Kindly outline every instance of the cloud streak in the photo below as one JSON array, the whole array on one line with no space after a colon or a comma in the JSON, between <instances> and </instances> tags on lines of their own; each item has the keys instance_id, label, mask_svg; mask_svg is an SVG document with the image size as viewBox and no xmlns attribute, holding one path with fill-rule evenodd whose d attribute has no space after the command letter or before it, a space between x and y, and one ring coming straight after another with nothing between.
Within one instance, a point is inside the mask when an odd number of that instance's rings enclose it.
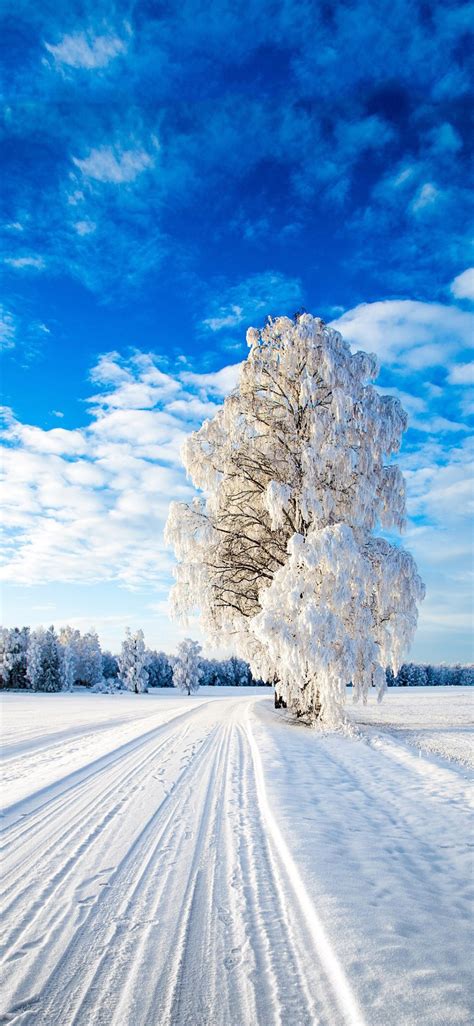
<instances>
[{"instance_id":1,"label":"cloud streak","mask_svg":"<svg viewBox=\"0 0 474 1026\"><path fill-rule=\"evenodd\" d=\"M77 32L63 36L59 43L55 44L45 43L46 49L59 65L65 65L70 68L79 69L84 69L89 71L104 67L121 54L126 53L127 43L117 35L112 34L94 35L95 33Z\"/></svg>"}]
</instances>

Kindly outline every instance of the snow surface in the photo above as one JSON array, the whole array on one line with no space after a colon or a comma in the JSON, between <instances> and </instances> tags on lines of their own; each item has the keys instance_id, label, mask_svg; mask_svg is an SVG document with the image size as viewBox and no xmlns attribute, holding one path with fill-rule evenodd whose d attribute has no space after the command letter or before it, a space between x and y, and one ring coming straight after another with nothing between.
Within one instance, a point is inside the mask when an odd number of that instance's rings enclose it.
<instances>
[{"instance_id":1,"label":"snow surface","mask_svg":"<svg viewBox=\"0 0 474 1026\"><path fill-rule=\"evenodd\" d=\"M313 732L274 709L267 689L208 689L211 693L188 698L169 691L152 695L30 694L2 695L4 800L2 898L4 947L0 1022L36 1026L255 1026L456 1026L473 1022L469 998L472 927L470 896L469 785L467 767L411 747L442 734L455 742L443 755L460 754L455 737L466 732L467 688L391 690L381 706L358 709L355 736Z\"/></svg>"},{"instance_id":2,"label":"snow surface","mask_svg":"<svg viewBox=\"0 0 474 1026\"><path fill-rule=\"evenodd\" d=\"M375 739L380 730L390 734L391 738L417 748L420 752L439 756L469 767L474 768L474 687L416 687L412 688L392 688L387 691L382 703L378 703L375 695L370 695L367 706L359 705L347 706L350 718Z\"/></svg>"}]
</instances>

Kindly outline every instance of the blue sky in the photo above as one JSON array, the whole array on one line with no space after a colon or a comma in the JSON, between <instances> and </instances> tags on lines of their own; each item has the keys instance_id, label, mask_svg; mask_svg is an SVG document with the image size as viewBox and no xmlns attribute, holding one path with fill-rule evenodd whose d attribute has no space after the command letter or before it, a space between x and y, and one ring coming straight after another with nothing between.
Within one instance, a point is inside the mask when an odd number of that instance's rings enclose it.
<instances>
[{"instance_id":1,"label":"blue sky","mask_svg":"<svg viewBox=\"0 0 474 1026\"><path fill-rule=\"evenodd\" d=\"M472 412L474 288L471 179L472 131L468 60L472 47L472 3L255 3L47 2L3 1L1 18L4 55L2 169L2 320L6 545L2 585L5 623L95 623L104 642L116 649L126 625L144 627L148 643L172 650L181 632L166 615L172 558L161 532L169 499L190 493L178 460L181 439L215 409L236 378L236 365L246 356L245 329L270 314L292 313L301 306L337 325L352 345L378 353L382 368L378 384L403 398L411 422L400 458L408 483L410 520L404 541L417 558L428 588L413 656L424 660L472 660L469 644L472 484L469 417Z\"/></svg>"}]
</instances>

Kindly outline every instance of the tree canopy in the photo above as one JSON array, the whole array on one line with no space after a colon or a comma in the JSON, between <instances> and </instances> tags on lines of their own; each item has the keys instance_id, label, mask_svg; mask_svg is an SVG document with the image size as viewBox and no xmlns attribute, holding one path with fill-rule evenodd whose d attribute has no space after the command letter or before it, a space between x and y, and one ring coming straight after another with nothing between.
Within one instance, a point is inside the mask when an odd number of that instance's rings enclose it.
<instances>
[{"instance_id":1,"label":"tree canopy","mask_svg":"<svg viewBox=\"0 0 474 1026\"><path fill-rule=\"evenodd\" d=\"M340 718L347 683L353 682L355 696L365 698L371 684L384 691L386 665L396 672L412 638L417 623L417 603L423 596L423 586L409 552L374 532L402 528L405 509L405 488L401 471L388 460L397 451L408 420L398 399L378 393L371 383L378 371L376 358L363 352L352 353L340 334L307 313L292 319L272 318L262 330L248 329L249 352L236 389L227 397L221 409L185 442L183 457L188 474L201 493L192 502L171 504L166 537L174 545L178 562L172 600L176 614L185 615L198 607L206 632L223 642L224 637L251 666L253 673L267 680L276 680L291 710L311 720L321 716L328 721Z\"/></svg>"}]
</instances>

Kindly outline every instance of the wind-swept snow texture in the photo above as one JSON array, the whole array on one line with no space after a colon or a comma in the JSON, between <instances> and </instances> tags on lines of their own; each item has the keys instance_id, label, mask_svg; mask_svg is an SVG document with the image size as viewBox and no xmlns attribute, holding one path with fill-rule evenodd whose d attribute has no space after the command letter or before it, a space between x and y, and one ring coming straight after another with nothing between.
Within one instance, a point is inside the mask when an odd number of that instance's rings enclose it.
<instances>
[{"instance_id":1,"label":"wind-swept snow texture","mask_svg":"<svg viewBox=\"0 0 474 1026\"><path fill-rule=\"evenodd\" d=\"M4 730L4 796L2 898L3 957L0 1022L36 1026L410 1026L459 1026L473 1021L469 990L472 946L467 768L409 747L402 735L360 725L358 736L318 733L293 722L274 708L268 691L237 694L216 689L200 698L163 695L2 695ZM435 689L402 697L423 704L425 731L444 702L443 732L467 729L459 720L459 689ZM388 693L386 709L402 700Z\"/></svg>"}]
</instances>

